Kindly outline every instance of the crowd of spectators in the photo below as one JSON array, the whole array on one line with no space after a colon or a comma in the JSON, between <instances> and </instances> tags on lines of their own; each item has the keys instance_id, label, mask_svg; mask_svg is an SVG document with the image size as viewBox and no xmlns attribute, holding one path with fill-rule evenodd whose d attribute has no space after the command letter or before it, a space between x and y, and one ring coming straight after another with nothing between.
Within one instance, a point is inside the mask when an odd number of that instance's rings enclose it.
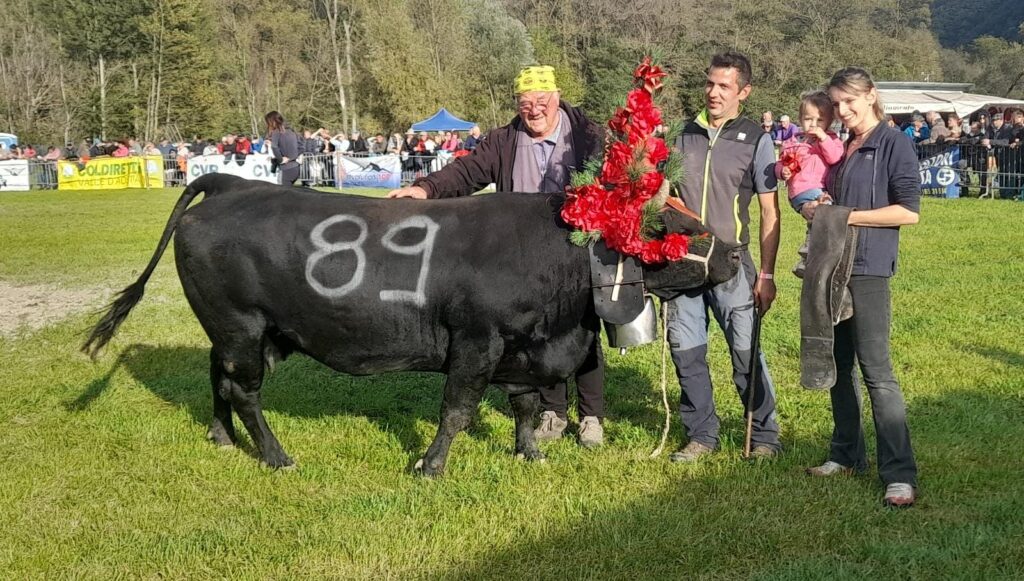
<instances>
[{"instance_id":1,"label":"crowd of spectators","mask_svg":"<svg viewBox=\"0 0 1024 581\"><path fill-rule=\"evenodd\" d=\"M248 136L241 132L230 132L216 141L193 136L191 140L172 141L166 138L158 142L140 143L135 137L116 140L84 139L80 143L67 142L64 148L49 146L37 149L27 143L8 147L0 142L0 160L18 159L48 161L67 160L87 160L100 157L121 157L147 155L157 155L167 158L187 158L200 155L223 155L239 159L253 153L267 153L263 137L256 135ZM382 132L366 138L359 132L331 134L327 129L304 130L298 138L300 153L310 155L330 153L343 153L358 156L363 155L406 154L410 156L431 156L440 151L463 155L475 149L482 139L479 127L472 127L464 140L459 131L446 131L434 133L407 131L404 138L397 132L388 138Z\"/></svg>"}]
</instances>

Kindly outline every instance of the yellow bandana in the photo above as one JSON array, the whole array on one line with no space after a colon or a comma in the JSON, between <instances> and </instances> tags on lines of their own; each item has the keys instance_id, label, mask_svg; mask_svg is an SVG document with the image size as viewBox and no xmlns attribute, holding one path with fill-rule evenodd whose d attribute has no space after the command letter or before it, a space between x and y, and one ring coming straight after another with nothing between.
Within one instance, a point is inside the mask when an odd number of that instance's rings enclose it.
<instances>
[{"instance_id":1,"label":"yellow bandana","mask_svg":"<svg viewBox=\"0 0 1024 581\"><path fill-rule=\"evenodd\" d=\"M558 91L554 74L554 68L550 66L531 66L523 69L515 79L515 94L518 95L528 92L536 91L551 92Z\"/></svg>"}]
</instances>

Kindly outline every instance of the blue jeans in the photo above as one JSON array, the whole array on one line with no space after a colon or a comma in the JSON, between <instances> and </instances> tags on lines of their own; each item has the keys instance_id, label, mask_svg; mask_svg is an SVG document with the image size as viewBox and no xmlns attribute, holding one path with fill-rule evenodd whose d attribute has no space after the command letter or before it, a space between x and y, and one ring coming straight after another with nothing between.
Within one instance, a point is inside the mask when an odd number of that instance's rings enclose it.
<instances>
[{"instance_id":1,"label":"blue jeans","mask_svg":"<svg viewBox=\"0 0 1024 581\"><path fill-rule=\"evenodd\" d=\"M893 372L890 354L891 299L888 277L854 275L848 285L854 304L854 317L835 325L834 355L837 369L837 382L830 392L835 426L831 442L830 460L861 471L867 467L863 427L861 422L862 396L855 366L858 362L870 398L877 442L877 461L879 477L885 483L908 483L916 486L917 472L906 415L906 408L902 393Z\"/></svg>"},{"instance_id":2,"label":"blue jeans","mask_svg":"<svg viewBox=\"0 0 1024 581\"><path fill-rule=\"evenodd\" d=\"M666 302L668 335L673 360L681 387L680 415L689 440L714 448L718 447L720 422L715 410L710 372L706 361L710 309L723 332L730 349L733 371L733 381L742 402L746 401L751 364L754 359L762 366L759 384L755 393L752 444L779 449L779 428L776 420L774 387L762 352L752 354L752 335L754 320L753 286L756 279L755 269L749 253L744 252L741 267L733 278L708 290L686 293Z\"/></svg>"},{"instance_id":3,"label":"blue jeans","mask_svg":"<svg viewBox=\"0 0 1024 581\"><path fill-rule=\"evenodd\" d=\"M794 210L799 213L803 205L808 202L820 199L824 193L822 189L818 188L814 188L800 193L789 199L790 203Z\"/></svg>"}]
</instances>

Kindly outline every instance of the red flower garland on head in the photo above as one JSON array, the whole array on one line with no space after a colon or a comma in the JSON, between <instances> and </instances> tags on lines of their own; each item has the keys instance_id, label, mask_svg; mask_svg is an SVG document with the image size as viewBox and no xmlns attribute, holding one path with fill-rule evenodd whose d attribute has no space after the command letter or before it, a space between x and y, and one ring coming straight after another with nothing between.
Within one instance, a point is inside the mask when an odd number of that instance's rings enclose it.
<instances>
[{"instance_id":1,"label":"red flower garland on head","mask_svg":"<svg viewBox=\"0 0 1024 581\"><path fill-rule=\"evenodd\" d=\"M661 79L667 75L660 67L652 64L650 57L645 57L633 73L634 87L627 96L626 106L618 108L608 123L612 139L606 148L600 173L593 183L570 189L561 213L566 222L586 232L599 232L609 249L636 257L649 264L680 260L688 253L689 238L681 234L667 234L663 239L645 240L641 234L643 207L659 190L665 178L656 168L669 158L669 150L662 138L653 135L662 122L661 111L654 103L653 94L663 87Z\"/></svg>"}]
</instances>

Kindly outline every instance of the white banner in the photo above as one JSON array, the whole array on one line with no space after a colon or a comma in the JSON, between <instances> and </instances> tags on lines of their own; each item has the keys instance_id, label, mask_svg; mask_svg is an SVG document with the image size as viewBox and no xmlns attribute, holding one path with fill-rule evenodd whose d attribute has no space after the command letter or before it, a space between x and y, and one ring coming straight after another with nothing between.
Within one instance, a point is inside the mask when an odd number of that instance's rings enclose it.
<instances>
[{"instance_id":1,"label":"white banner","mask_svg":"<svg viewBox=\"0 0 1024 581\"><path fill-rule=\"evenodd\" d=\"M214 155L198 156L187 159L186 185L192 183L196 178L209 173L223 173L253 180L263 181L276 184L280 183L280 173L271 173L271 157L264 154L252 154L245 156L244 162L240 164L237 157L233 157L225 162L225 156L221 154Z\"/></svg>"},{"instance_id":2,"label":"white banner","mask_svg":"<svg viewBox=\"0 0 1024 581\"><path fill-rule=\"evenodd\" d=\"M401 159L396 155L390 154L381 156L359 157L342 157L342 164L343 171L339 173L339 187L373 187L395 189L400 187L401 173Z\"/></svg>"},{"instance_id":3,"label":"white banner","mask_svg":"<svg viewBox=\"0 0 1024 581\"><path fill-rule=\"evenodd\" d=\"M29 160L6 160L0 162L0 191L30 191L30 181Z\"/></svg>"}]
</instances>

